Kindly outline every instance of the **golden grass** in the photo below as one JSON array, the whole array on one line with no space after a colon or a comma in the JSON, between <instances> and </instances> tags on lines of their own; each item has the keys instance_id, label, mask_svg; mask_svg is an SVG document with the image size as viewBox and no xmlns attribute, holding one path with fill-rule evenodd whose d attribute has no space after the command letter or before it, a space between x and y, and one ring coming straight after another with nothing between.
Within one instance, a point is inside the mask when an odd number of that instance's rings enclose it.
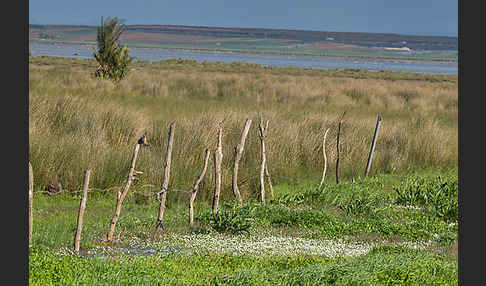
<instances>
[{"instance_id":1,"label":"golden grass","mask_svg":"<svg viewBox=\"0 0 486 286\"><path fill-rule=\"evenodd\" d=\"M223 65L204 68L203 64L189 64L171 65L139 63L119 85L92 77L92 62L66 59L32 58L29 69L29 119L30 157L34 170L38 188L59 180L68 189L81 188L83 169L92 167L92 186L102 189L122 184L126 177L133 144L146 130L153 148L142 150L136 167L145 172L135 189L147 186L155 191L161 183L169 122L175 122L175 138L170 189L188 190L200 171L205 147L215 149L217 124L223 121L223 199L231 197L231 175L234 156L233 147L238 143L246 118L253 118L255 123L260 115L270 120L267 143L267 160L274 184L291 181L304 175L319 177L323 167L321 144L325 128L331 128L327 138L328 163L328 181L333 179L336 154L337 124L342 113L346 110L341 139L340 175L344 177L355 177L363 174L378 113L383 119L370 173L393 172L430 167L458 167L457 80L450 76L442 78L407 75L404 80L396 79L397 75L387 73L388 79L379 78L373 73L358 73L359 77L345 77L345 72L339 73L286 69L249 68L252 73L239 66ZM256 123L251 127L240 166L241 189L244 196L251 196L258 187L259 143ZM201 185L202 197L209 198L214 178L214 171L209 171Z\"/></svg>"}]
</instances>

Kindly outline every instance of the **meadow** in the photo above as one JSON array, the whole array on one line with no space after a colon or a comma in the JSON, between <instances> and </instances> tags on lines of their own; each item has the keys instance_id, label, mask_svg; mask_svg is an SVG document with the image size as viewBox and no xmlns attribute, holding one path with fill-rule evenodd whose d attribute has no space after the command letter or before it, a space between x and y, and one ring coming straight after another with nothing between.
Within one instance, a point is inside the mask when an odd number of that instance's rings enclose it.
<instances>
[{"instance_id":1,"label":"meadow","mask_svg":"<svg viewBox=\"0 0 486 286\"><path fill-rule=\"evenodd\" d=\"M96 67L95 61L32 56L29 60L29 159L33 167L35 185L33 242L29 254L29 280L32 285L84 284L117 282L127 285L137 284L288 285L330 284L335 285L457 284L457 242L458 88L457 76L429 75L351 70L320 70L289 68L271 68L242 63L224 64L175 59L162 62L137 62L127 77L117 85L109 81L96 79L91 75ZM210 209L215 176L212 161L201 185L195 205L197 228L190 230L187 224L187 206L191 187L200 172L205 148L215 151L217 127L223 127L222 186L220 212L212 213ZM145 131L153 147L141 149L135 169L144 172L132 186L117 227L115 243L102 242L116 201L116 190L125 184L133 147ZM169 125L176 124L166 219L167 233L160 237L152 237L158 202L155 197L161 186ZM260 150L257 126L260 118L268 119L267 160L276 198L266 206L258 203ZM70 252L83 174L87 168L92 172L82 243L83 257L76 257ZM239 187L245 202L241 208L232 202L231 181L234 152L247 118L253 119L239 169ZM378 114L383 117L369 177L363 176ZM339 184L335 183L336 140L339 120L345 111L340 140ZM326 143L328 166L324 186L318 186L323 170L322 141L325 128L330 128ZM46 194L46 185L61 183L64 193L52 196ZM149 255L127 254L127 249L135 249Z\"/></svg>"}]
</instances>

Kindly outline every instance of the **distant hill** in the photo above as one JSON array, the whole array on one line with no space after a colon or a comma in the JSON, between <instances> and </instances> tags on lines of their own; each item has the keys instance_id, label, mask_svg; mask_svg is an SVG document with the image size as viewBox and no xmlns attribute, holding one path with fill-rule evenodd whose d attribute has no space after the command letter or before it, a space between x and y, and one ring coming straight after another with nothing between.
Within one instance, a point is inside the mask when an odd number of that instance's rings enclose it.
<instances>
[{"instance_id":1,"label":"distant hill","mask_svg":"<svg viewBox=\"0 0 486 286\"><path fill-rule=\"evenodd\" d=\"M305 30L292 30L245 28L227 28L184 26L160 25L128 25L127 31L153 32L177 34L206 36L217 37L236 37L284 39L297 40L305 42L312 42L327 41L330 39L335 42L344 44L361 46L366 47L401 47L406 46L411 49L416 50L458 50L458 41L457 37L438 36L427 36L375 33L339 32L311 31Z\"/></svg>"}]
</instances>

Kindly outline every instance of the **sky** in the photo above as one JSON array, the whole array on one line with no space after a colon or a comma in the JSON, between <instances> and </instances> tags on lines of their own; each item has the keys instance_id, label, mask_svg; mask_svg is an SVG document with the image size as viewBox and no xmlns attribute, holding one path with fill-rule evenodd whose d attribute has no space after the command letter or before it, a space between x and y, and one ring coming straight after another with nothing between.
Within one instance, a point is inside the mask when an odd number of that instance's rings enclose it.
<instances>
[{"instance_id":1,"label":"sky","mask_svg":"<svg viewBox=\"0 0 486 286\"><path fill-rule=\"evenodd\" d=\"M458 0L343 0L339 1L317 0L237 0L134 0L85 0L81 1L57 0L29 0L29 24L42 24L99 25L101 16L124 18L126 25L141 24L179 25L196 26L289 29L340 32L360 32L450 36L458 36Z\"/></svg>"}]
</instances>

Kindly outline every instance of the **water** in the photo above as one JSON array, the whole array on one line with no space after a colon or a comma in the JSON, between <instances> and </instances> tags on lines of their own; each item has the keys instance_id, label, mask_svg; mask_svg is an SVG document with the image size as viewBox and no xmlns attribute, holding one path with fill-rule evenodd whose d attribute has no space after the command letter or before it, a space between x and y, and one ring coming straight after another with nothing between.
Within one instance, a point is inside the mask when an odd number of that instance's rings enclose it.
<instances>
[{"instance_id":1,"label":"water","mask_svg":"<svg viewBox=\"0 0 486 286\"><path fill-rule=\"evenodd\" d=\"M130 54L138 60L151 61L157 61L175 58L192 59L201 62L205 61L212 62L221 62L225 63L236 62L243 62L260 64L264 66L289 67L301 67L317 69L361 69L373 71L386 70L430 74L443 74L458 75L458 62L419 61L413 60L354 58L317 56L298 56L251 54L231 52L205 51L181 50L174 50L158 48L136 48L134 47L130 49ZM87 45L52 43L29 42L29 49L33 56L52 56L85 59L93 57L93 46Z\"/></svg>"}]
</instances>

